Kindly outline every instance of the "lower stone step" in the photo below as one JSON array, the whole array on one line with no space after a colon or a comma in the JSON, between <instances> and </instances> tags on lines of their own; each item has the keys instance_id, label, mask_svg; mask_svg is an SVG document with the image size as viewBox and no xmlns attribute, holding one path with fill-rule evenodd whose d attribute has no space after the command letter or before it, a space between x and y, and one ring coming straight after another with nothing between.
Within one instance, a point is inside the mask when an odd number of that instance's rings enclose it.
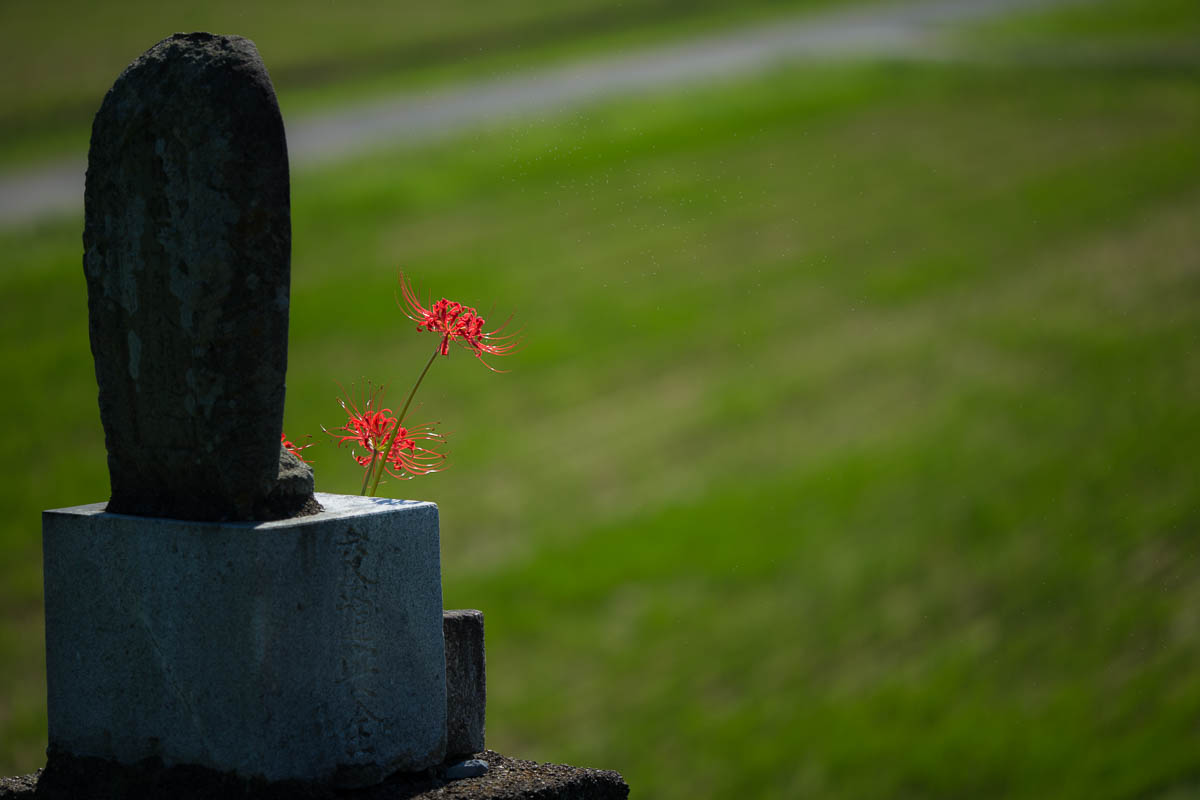
<instances>
[{"instance_id":1,"label":"lower stone step","mask_svg":"<svg viewBox=\"0 0 1200 800\"><path fill-rule=\"evenodd\" d=\"M417 773L399 773L368 789L343 789L297 781L268 782L251 780L194 766L165 767L153 761L127 766L100 759L53 755L45 768L29 776L0 778L0 800L159 800L223 800L232 796L245 800L439 800L605 800L626 800L630 789L619 772L511 759L493 751L482 751L469 758L487 763L486 773L454 780L447 776L459 762L448 763Z\"/></svg>"}]
</instances>

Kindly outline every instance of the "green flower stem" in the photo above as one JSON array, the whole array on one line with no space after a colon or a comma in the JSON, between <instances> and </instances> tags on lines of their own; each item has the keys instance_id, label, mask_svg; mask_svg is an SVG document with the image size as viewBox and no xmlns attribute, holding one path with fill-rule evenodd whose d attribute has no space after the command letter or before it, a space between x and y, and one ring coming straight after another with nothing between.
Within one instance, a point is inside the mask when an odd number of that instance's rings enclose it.
<instances>
[{"instance_id":1,"label":"green flower stem","mask_svg":"<svg viewBox=\"0 0 1200 800\"><path fill-rule=\"evenodd\" d=\"M441 350L441 344L439 343L415 383L404 405L397 418L397 432L400 425L404 420L408 410L415 395L424 378ZM396 433L394 432L392 438L394 440Z\"/></svg>"},{"instance_id":2,"label":"green flower stem","mask_svg":"<svg viewBox=\"0 0 1200 800\"><path fill-rule=\"evenodd\" d=\"M372 461L368 464L368 468L364 472L364 480L360 492L360 496L366 495L369 483L372 475L375 469L375 465L376 459L373 457Z\"/></svg>"},{"instance_id":3,"label":"green flower stem","mask_svg":"<svg viewBox=\"0 0 1200 800\"><path fill-rule=\"evenodd\" d=\"M369 496L374 497L386 466L386 456L390 451L397 436L406 414L417 391L441 349L440 341L415 383L402 409L397 417L397 421L394 429L380 452L380 463L370 488ZM371 468L367 471L364 482L364 489L374 467L373 462Z\"/></svg>"}]
</instances>

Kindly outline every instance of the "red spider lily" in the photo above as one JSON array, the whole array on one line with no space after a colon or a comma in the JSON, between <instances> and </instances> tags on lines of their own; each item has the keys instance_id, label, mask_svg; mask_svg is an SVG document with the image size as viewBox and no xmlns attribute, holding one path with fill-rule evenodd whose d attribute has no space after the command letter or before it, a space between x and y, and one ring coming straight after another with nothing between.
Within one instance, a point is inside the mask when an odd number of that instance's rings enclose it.
<instances>
[{"instance_id":1,"label":"red spider lily","mask_svg":"<svg viewBox=\"0 0 1200 800\"><path fill-rule=\"evenodd\" d=\"M405 479L440 471L446 455L431 448L418 446L417 441L444 442L444 437L433 431L433 424L397 428L398 420L391 413L391 408L380 408L382 391L371 393L359 407L349 400L339 398L339 403L349 416L344 425L332 431L325 430L337 440L339 445L349 442L363 449L362 455L352 449L352 459L369 472L382 457L384 469L396 479ZM388 440L394 435L389 448ZM386 456L381 452L388 447Z\"/></svg>"},{"instance_id":2,"label":"red spider lily","mask_svg":"<svg viewBox=\"0 0 1200 800\"><path fill-rule=\"evenodd\" d=\"M297 446L287 439L286 433L281 433L281 445L303 462L308 463L313 463L303 457L300 452L302 450L312 446L312 443L301 446Z\"/></svg>"},{"instance_id":3,"label":"red spider lily","mask_svg":"<svg viewBox=\"0 0 1200 800\"><path fill-rule=\"evenodd\" d=\"M472 351L488 369L497 371L481 357L485 354L497 356L508 354L519 346L519 333L501 335L501 331L507 326L507 322L492 331L484 332L485 321L475 309L443 298L428 308L423 306L409 283L401 272L400 281L403 303L398 302L404 315L417 324L417 329L441 333L442 339L439 352L444 356L448 355L450 342L461 340L463 346Z\"/></svg>"}]
</instances>

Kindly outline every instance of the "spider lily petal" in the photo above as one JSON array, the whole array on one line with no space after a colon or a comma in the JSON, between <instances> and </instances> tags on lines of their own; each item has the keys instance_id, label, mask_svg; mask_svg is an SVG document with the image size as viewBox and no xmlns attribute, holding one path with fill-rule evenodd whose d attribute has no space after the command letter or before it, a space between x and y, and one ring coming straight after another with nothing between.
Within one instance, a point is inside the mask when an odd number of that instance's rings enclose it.
<instances>
[{"instance_id":1,"label":"spider lily petal","mask_svg":"<svg viewBox=\"0 0 1200 800\"><path fill-rule=\"evenodd\" d=\"M312 446L312 443L306 444L301 446L297 446L287 439L286 434L287 433L281 432L281 445L303 462L312 464L312 462L307 460L301 455L300 451Z\"/></svg>"}]
</instances>

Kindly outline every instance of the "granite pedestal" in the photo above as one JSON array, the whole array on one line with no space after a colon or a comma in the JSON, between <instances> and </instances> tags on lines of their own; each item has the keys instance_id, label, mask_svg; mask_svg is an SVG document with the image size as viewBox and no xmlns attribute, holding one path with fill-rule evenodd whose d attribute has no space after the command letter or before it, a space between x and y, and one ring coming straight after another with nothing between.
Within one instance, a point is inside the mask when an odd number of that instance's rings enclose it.
<instances>
[{"instance_id":1,"label":"granite pedestal","mask_svg":"<svg viewBox=\"0 0 1200 800\"><path fill-rule=\"evenodd\" d=\"M51 751L130 764L151 758L269 780L328 781L342 786L369 785L398 770L416 771L441 763L446 753L447 696L437 507L430 503L316 494L324 512L295 519L261 523L206 523L105 513L103 504L47 511L43 514L49 743Z\"/></svg>"}]
</instances>

